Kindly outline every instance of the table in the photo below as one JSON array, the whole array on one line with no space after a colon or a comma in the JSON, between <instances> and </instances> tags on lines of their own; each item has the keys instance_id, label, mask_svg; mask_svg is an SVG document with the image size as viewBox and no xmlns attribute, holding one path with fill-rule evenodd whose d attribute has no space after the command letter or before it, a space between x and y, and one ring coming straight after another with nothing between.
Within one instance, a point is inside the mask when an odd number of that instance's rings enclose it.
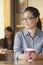
<instances>
[{"instance_id":1,"label":"table","mask_svg":"<svg viewBox=\"0 0 43 65\"><path fill-rule=\"evenodd\" d=\"M14 59L14 55L13 57L14 53L12 51L14 50L7 50L7 52L5 48L3 52L3 49L1 49L0 56L0 61L9 60L13 60Z\"/></svg>"},{"instance_id":2,"label":"table","mask_svg":"<svg viewBox=\"0 0 43 65\"><path fill-rule=\"evenodd\" d=\"M11 54L0 54L0 61L3 61L6 60L4 61L9 60L14 60L14 54L13 53Z\"/></svg>"},{"instance_id":3,"label":"table","mask_svg":"<svg viewBox=\"0 0 43 65\"><path fill-rule=\"evenodd\" d=\"M0 65L43 65L43 60L38 60L31 62L26 61L22 60L17 60L19 61L15 60L17 61L13 60L15 61L0 61Z\"/></svg>"}]
</instances>

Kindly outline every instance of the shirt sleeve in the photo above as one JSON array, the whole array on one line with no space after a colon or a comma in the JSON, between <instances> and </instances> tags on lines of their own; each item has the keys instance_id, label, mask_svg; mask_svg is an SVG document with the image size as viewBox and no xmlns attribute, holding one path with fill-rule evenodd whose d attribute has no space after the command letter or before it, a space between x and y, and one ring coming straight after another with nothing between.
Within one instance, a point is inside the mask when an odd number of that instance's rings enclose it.
<instances>
[{"instance_id":1,"label":"shirt sleeve","mask_svg":"<svg viewBox=\"0 0 43 65\"><path fill-rule=\"evenodd\" d=\"M17 59L19 54L23 53L22 40L21 42L20 34L16 33L15 35L14 42L14 58Z\"/></svg>"}]
</instances>

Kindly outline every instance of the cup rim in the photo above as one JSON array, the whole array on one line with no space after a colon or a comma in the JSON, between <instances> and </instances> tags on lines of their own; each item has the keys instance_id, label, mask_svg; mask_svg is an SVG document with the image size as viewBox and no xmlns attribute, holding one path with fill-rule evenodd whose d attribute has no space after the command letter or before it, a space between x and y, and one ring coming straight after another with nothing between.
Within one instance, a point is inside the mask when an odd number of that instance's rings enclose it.
<instances>
[{"instance_id":1,"label":"cup rim","mask_svg":"<svg viewBox=\"0 0 43 65\"><path fill-rule=\"evenodd\" d=\"M27 48L26 51L35 51L35 49L31 48Z\"/></svg>"}]
</instances>

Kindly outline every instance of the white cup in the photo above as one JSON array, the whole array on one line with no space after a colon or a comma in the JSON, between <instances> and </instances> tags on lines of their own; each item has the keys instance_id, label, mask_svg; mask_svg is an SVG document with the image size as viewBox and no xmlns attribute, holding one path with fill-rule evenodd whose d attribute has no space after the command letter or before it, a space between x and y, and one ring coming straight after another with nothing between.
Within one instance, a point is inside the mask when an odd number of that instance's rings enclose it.
<instances>
[{"instance_id":1,"label":"white cup","mask_svg":"<svg viewBox=\"0 0 43 65\"><path fill-rule=\"evenodd\" d=\"M32 57L31 56L32 53L35 53L35 50L31 48L27 48L26 51L26 53L29 53L30 57L28 61L33 61Z\"/></svg>"}]
</instances>

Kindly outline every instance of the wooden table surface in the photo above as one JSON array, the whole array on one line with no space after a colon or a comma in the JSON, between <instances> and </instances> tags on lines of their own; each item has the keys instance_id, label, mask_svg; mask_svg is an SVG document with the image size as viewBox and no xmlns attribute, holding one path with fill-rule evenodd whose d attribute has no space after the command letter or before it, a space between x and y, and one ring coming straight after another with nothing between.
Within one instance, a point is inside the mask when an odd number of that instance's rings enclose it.
<instances>
[{"instance_id":1,"label":"wooden table surface","mask_svg":"<svg viewBox=\"0 0 43 65\"><path fill-rule=\"evenodd\" d=\"M19 61L0 61L0 65L43 65L43 60L38 60L30 62L22 60L17 60Z\"/></svg>"},{"instance_id":2,"label":"wooden table surface","mask_svg":"<svg viewBox=\"0 0 43 65\"><path fill-rule=\"evenodd\" d=\"M12 50L0 49L0 61L9 60L13 60L14 59L13 54L14 56L13 50Z\"/></svg>"},{"instance_id":3,"label":"wooden table surface","mask_svg":"<svg viewBox=\"0 0 43 65\"><path fill-rule=\"evenodd\" d=\"M0 54L0 65L43 65L43 60L38 60L30 62L22 60L14 60L13 57L14 59L13 53L11 54L7 53L9 54L4 53L6 54ZM2 60L3 60L3 61L2 62Z\"/></svg>"}]
</instances>

